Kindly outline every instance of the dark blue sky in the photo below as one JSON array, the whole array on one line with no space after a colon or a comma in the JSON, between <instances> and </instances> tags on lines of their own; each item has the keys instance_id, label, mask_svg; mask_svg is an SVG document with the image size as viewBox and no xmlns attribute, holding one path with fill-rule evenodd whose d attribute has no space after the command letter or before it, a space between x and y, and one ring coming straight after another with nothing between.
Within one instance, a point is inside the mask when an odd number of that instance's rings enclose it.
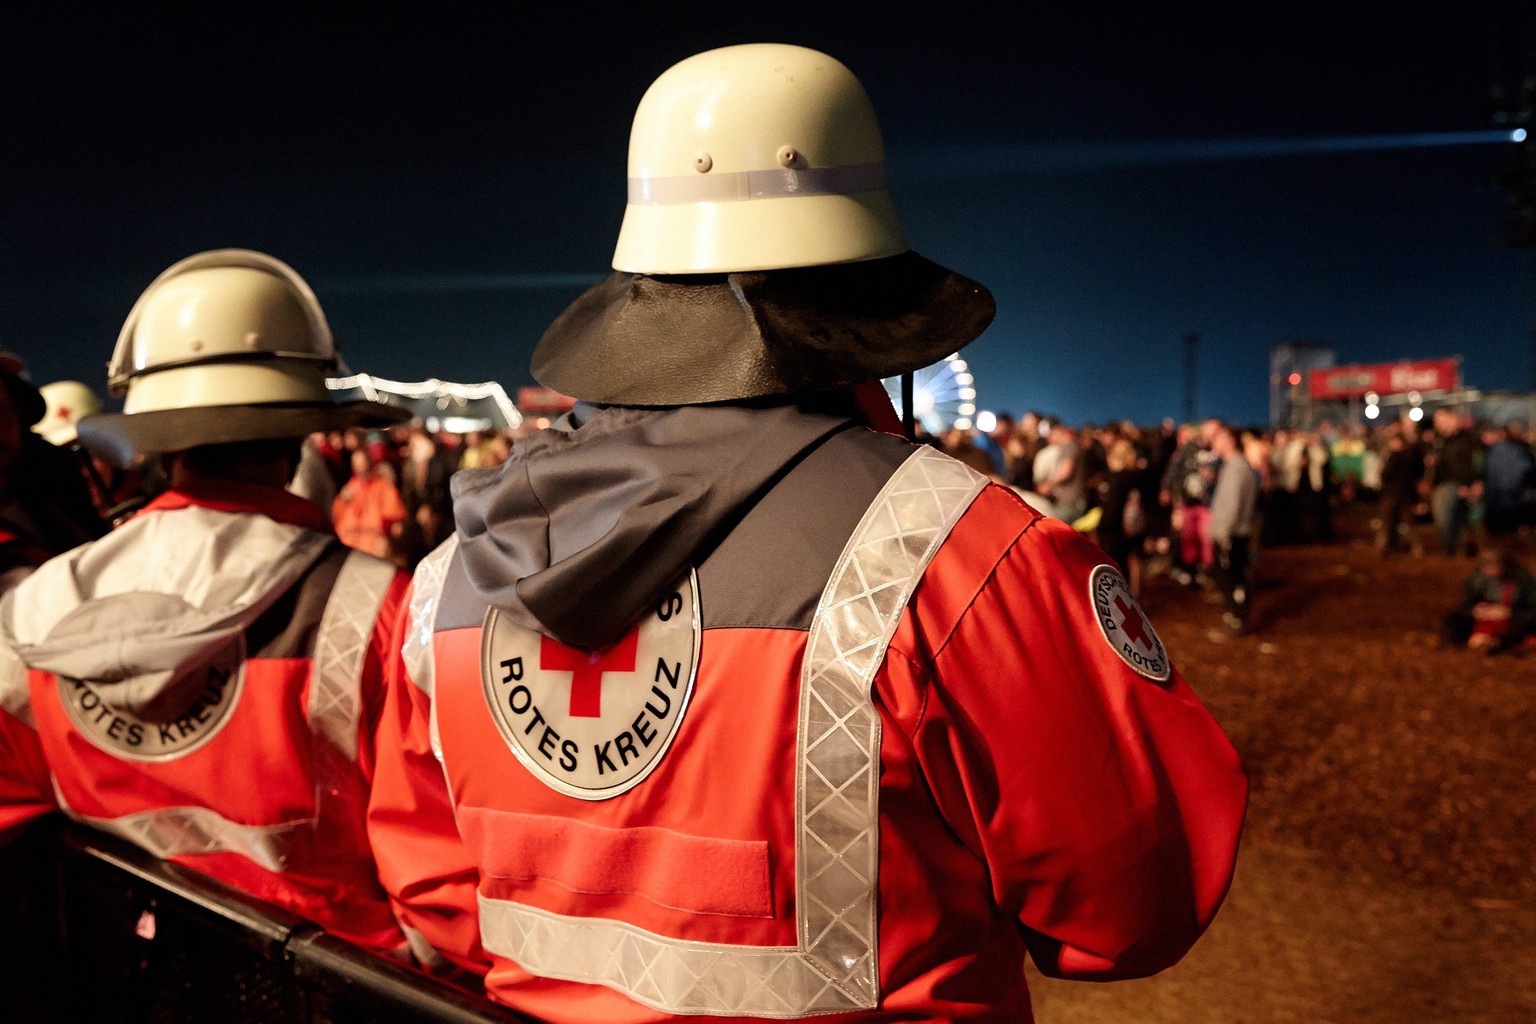
<instances>
[{"instance_id":1,"label":"dark blue sky","mask_svg":"<svg viewBox=\"0 0 1536 1024\"><path fill-rule=\"evenodd\" d=\"M1495 244L1504 194L1486 181L1513 146L1472 145L1276 155L1301 139L1483 131L1491 127L1488 86L1519 84L1529 4L1035 5L1000 16L963 4L938 5L915 19L895 4L555 5L531 15L508 3L449 15L396 4L350 18L266 5L234 16L217 4L198 17L92 16L46 26L12 13L1 35L0 344L22 353L39 382L73 376L99 387L118 327L137 293L166 265L199 249L233 244L269 250L314 281L353 368L407 380L431 376L528 384L527 358L544 327L582 287L605 274L622 209L628 122L641 92L664 67L698 50L742 41L788 41L829 51L861 76L882 117L895 195L915 249L986 282L1000 301L997 323L970 348L982 408L1052 410L1073 420L1154 419L1182 410L1181 336L1200 333L1198 412L1258 422L1265 415L1268 349L1291 338L1328 340L1345 362L1462 354L1467 383L1487 389L1530 387L1536 274L1528 253ZM1231 140L1270 140L1268 156L1233 157Z\"/></svg>"}]
</instances>

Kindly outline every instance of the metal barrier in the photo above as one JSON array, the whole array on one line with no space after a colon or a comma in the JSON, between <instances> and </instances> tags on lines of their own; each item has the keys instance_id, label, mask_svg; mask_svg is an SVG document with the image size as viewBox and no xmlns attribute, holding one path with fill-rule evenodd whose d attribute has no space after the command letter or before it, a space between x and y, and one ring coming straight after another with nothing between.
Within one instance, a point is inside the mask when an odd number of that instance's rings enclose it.
<instances>
[{"instance_id":1,"label":"metal barrier","mask_svg":"<svg viewBox=\"0 0 1536 1024\"><path fill-rule=\"evenodd\" d=\"M97 1024L182 1024L205 1021L220 1024L533 1024L530 1020L478 996L380 957L329 934L308 921L120 841L75 825L47 822L33 827L0 848L0 999L4 1019L15 1024L76 1019Z\"/></svg>"}]
</instances>

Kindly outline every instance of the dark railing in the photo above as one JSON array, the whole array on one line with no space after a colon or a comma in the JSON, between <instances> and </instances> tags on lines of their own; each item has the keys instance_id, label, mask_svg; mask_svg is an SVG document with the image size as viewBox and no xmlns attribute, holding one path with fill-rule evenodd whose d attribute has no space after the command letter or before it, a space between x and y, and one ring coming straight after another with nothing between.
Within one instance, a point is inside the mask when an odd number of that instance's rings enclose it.
<instances>
[{"instance_id":1,"label":"dark railing","mask_svg":"<svg viewBox=\"0 0 1536 1024\"><path fill-rule=\"evenodd\" d=\"M0 841L0 1019L17 1024L80 1020L98 1024L377 1024L527 1024L528 1020L463 989L377 956L323 931L313 923L110 837L73 825L45 822Z\"/></svg>"}]
</instances>

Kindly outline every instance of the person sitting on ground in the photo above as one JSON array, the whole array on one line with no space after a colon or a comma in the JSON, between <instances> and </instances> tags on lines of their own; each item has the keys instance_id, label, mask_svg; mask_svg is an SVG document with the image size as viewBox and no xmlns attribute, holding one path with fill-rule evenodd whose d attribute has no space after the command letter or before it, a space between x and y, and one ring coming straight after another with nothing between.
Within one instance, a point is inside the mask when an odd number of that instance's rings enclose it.
<instances>
[{"instance_id":1,"label":"person sitting on ground","mask_svg":"<svg viewBox=\"0 0 1536 1024\"><path fill-rule=\"evenodd\" d=\"M1536 641L1536 578L1520 564L1508 549L1486 548L1479 554L1477 570L1466 580L1462 604L1445 617L1444 636L1448 643L1489 654L1496 653Z\"/></svg>"}]
</instances>

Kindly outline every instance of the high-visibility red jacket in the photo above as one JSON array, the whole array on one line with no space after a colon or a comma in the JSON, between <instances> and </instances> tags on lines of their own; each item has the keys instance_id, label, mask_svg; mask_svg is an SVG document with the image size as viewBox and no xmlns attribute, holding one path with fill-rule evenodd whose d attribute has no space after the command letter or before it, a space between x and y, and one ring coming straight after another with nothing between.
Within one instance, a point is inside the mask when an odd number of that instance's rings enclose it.
<instances>
[{"instance_id":1,"label":"high-visibility red jacket","mask_svg":"<svg viewBox=\"0 0 1536 1024\"><path fill-rule=\"evenodd\" d=\"M406 940L378 881L366 837L365 810L373 763L373 733L383 700L386 670L398 646L398 616L408 579L388 563L345 548L315 505L279 490L247 484L212 482L162 496L113 534L48 561L0 604L0 828L55 809L311 919L337 934L377 951L405 955Z\"/></svg>"},{"instance_id":2,"label":"high-visibility red jacket","mask_svg":"<svg viewBox=\"0 0 1536 1024\"><path fill-rule=\"evenodd\" d=\"M374 836L387 884L441 897L429 883L414 885L393 833L449 849L462 838L481 873L477 901L491 997L546 1021L645 1022L701 1014L757 1019L1029 1021L1023 964L1027 951L1047 975L1095 980L1146 975L1178 961L1213 918L1230 881L1247 791L1236 753L1178 673L1120 576L1086 540L945 456L845 423L813 430L791 416L673 426L668 413L615 412L562 438L519 445L508 466L457 485L459 535L423 562L414 579L406 662L415 686L400 688L379 745L415 752L416 766L376 780L373 811L391 822ZM635 627L599 647L572 643L643 575L661 576ZM709 539L679 572L644 509ZM723 465L719 446L678 455L700 428L757 452ZM545 600L526 561L574 571ZM462 938L440 931L426 936L449 949ZM685 497L677 480L713 479ZM742 500L712 500L735 487Z\"/></svg>"}]
</instances>

